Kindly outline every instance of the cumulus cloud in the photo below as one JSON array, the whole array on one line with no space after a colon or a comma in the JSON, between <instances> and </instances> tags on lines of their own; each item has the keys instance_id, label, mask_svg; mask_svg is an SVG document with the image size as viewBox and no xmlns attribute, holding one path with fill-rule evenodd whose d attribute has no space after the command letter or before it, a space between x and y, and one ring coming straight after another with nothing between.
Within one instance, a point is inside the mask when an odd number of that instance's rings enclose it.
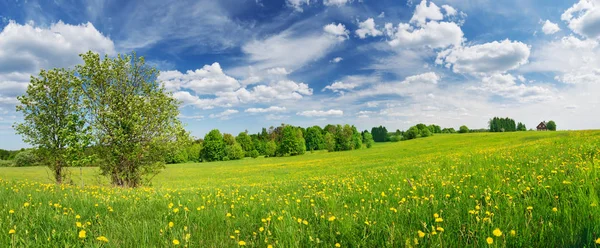
<instances>
[{"instance_id":1,"label":"cumulus cloud","mask_svg":"<svg viewBox=\"0 0 600 248\"><path fill-rule=\"evenodd\" d=\"M527 62L530 54L530 46L518 41L511 41L507 39L501 42L495 41L478 45L462 47L457 47L440 52L436 60L436 64L443 64L447 67L451 67L454 73L485 74L504 72L517 68Z\"/></svg>"},{"instance_id":2,"label":"cumulus cloud","mask_svg":"<svg viewBox=\"0 0 600 248\"><path fill-rule=\"evenodd\" d=\"M575 4L564 12L561 16L562 20L568 23L569 28L574 32L580 35L590 38L600 38L600 1L596 0L581 0Z\"/></svg>"},{"instance_id":3,"label":"cumulus cloud","mask_svg":"<svg viewBox=\"0 0 600 248\"><path fill-rule=\"evenodd\" d=\"M427 0L422 0L420 4L416 6L415 10L411 19L410 18L410 23L414 23L419 26L426 24L428 20L438 21L443 19L444 17L439 8L435 3L431 2L427 6Z\"/></svg>"},{"instance_id":4,"label":"cumulus cloud","mask_svg":"<svg viewBox=\"0 0 600 248\"><path fill-rule=\"evenodd\" d=\"M600 68L600 49L599 42L594 39L580 39L574 36L567 36L560 39L545 43L535 47L532 53L531 63L526 65L523 70L531 72L552 72L556 73L555 80L569 84L600 83L600 73L598 68Z\"/></svg>"},{"instance_id":5,"label":"cumulus cloud","mask_svg":"<svg viewBox=\"0 0 600 248\"><path fill-rule=\"evenodd\" d=\"M351 0L324 0L323 3L324 5L329 6L342 6L348 3L350 3L353 1Z\"/></svg>"},{"instance_id":6,"label":"cumulus cloud","mask_svg":"<svg viewBox=\"0 0 600 248\"><path fill-rule=\"evenodd\" d=\"M188 70L185 74L178 71L168 71L160 73L158 80L163 82L166 88L170 90L177 90L183 88L192 89L197 95L214 94L217 92L231 91L241 87L240 83L235 79L225 74L222 69L219 63L216 62L211 65L206 65L199 69L193 70Z\"/></svg>"},{"instance_id":7,"label":"cumulus cloud","mask_svg":"<svg viewBox=\"0 0 600 248\"><path fill-rule=\"evenodd\" d=\"M514 99L520 102L532 102L548 100L552 98L552 91L547 88L539 86L529 86L522 84L517 85L515 77L510 74L495 74L488 77L483 77L481 86L471 87L470 89L477 90L500 96L505 98Z\"/></svg>"},{"instance_id":8,"label":"cumulus cloud","mask_svg":"<svg viewBox=\"0 0 600 248\"><path fill-rule=\"evenodd\" d=\"M337 25L334 23L332 23L325 26L324 26L323 30L327 33L328 33L341 40L342 41L348 38L349 34L349 32L345 27L343 24L339 23Z\"/></svg>"},{"instance_id":9,"label":"cumulus cloud","mask_svg":"<svg viewBox=\"0 0 600 248\"><path fill-rule=\"evenodd\" d=\"M359 85L355 83L346 83L338 81L324 87L322 91L329 90L333 91L334 92L341 92L345 90L349 90L353 89Z\"/></svg>"},{"instance_id":10,"label":"cumulus cloud","mask_svg":"<svg viewBox=\"0 0 600 248\"><path fill-rule=\"evenodd\" d=\"M240 111L233 109L228 109L220 113L216 114L212 114L208 117L213 118L218 118L224 120L228 119L232 116L231 115L238 113Z\"/></svg>"},{"instance_id":11,"label":"cumulus cloud","mask_svg":"<svg viewBox=\"0 0 600 248\"><path fill-rule=\"evenodd\" d=\"M560 27L555 23L552 22L548 20L546 20L543 25L542 28L543 33L548 35L549 34L553 34L559 31L560 31Z\"/></svg>"},{"instance_id":12,"label":"cumulus cloud","mask_svg":"<svg viewBox=\"0 0 600 248\"><path fill-rule=\"evenodd\" d=\"M444 10L446 14L446 16L453 16L457 14L458 13L456 9L451 6L447 5L442 5L442 7Z\"/></svg>"},{"instance_id":13,"label":"cumulus cloud","mask_svg":"<svg viewBox=\"0 0 600 248\"><path fill-rule=\"evenodd\" d=\"M368 18L368 19L364 21L359 23L359 29L355 31L356 34L359 38L364 39L369 36L375 37L383 34L383 32L377 29L373 18Z\"/></svg>"},{"instance_id":14,"label":"cumulus cloud","mask_svg":"<svg viewBox=\"0 0 600 248\"><path fill-rule=\"evenodd\" d=\"M320 110L312 110L300 112L299 112L296 114L300 116L311 117L322 117L339 116L343 116L343 111L341 110L331 109L326 111Z\"/></svg>"},{"instance_id":15,"label":"cumulus cloud","mask_svg":"<svg viewBox=\"0 0 600 248\"><path fill-rule=\"evenodd\" d=\"M401 23L395 28L391 25L386 25L386 33L390 36L391 40L387 43L394 47L402 47L411 48L418 47L445 48L451 46L459 46L462 42L464 34L459 26L453 22L436 22L432 21L423 25L419 28L416 28L409 24L405 23Z\"/></svg>"},{"instance_id":16,"label":"cumulus cloud","mask_svg":"<svg viewBox=\"0 0 600 248\"><path fill-rule=\"evenodd\" d=\"M244 111L244 112L251 113L259 113L276 112L285 112L287 108L283 107L275 106L270 106L272 107L264 108L249 108Z\"/></svg>"},{"instance_id":17,"label":"cumulus cloud","mask_svg":"<svg viewBox=\"0 0 600 248\"><path fill-rule=\"evenodd\" d=\"M281 67L275 67L277 68L272 68L267 70L268 75L269 74L276 75L284 75L291 74L285 68Z\"/></svg>"}]
</instances>

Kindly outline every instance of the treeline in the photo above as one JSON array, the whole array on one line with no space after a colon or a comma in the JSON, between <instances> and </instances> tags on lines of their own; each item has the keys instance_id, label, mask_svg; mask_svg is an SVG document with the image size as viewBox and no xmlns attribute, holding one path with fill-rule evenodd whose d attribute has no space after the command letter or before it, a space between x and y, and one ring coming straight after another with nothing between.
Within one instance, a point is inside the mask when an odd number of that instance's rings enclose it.
<instances>
[{"instance_id":1,"label":"treeline","mask_svg":"<svg viewBox=\"0 0 600 248\"><path fill-rule=\"evenodd\" d=\"M414 139L419 138L433 136L431 135L436 134L468 133L469 129L465 126L461 126L458 132L453 128L442 128L438 125L427 125L421 123L411 127L406 131L397 130L394 132L389 132L386 127L381 126L377 127L373 127L371 130L372 135L375 142L395 142Z\"/></svg>"},{"instance_id":2,"label":"treeline","mask_svg":"<svg viewBox=\"0 0 600 248\"><path fill-rule=\"evenodd\" d=\"M167 156L165 160L168 163L197 162L224 161L241 159L245 157L256 158L260 156L268 157L301 155L308 151L326 150L330 152L360 149L364 147L369 148L374 144L373 136L367 131L359 132L355 126L347 125L328 125L324 127L314 126L306 128L283 124L277 127L263 128L260 133L250 134L246 131L240 133L236 136L227 133L223 134L217 129L212 130L202 139L185 141L186 146L179 146L174 143L172 151Z\"/></svg>"},{"instance_id":3,"label":"treeline","mask_svg":"<svg viewBox=\"0 0 600 248\"><path fill-rule=\"evenodd\" d=\"M0 167L19 167L34 166L39 164L40 160L39 156L34 153L34 149L24 149L13 151L5 150L0 148Z\"/></svg>"},{"instance_id":4,"label":"treeline","mask_svg":"<svg viewBox=\"0 0 600 248\"><path fill-rule=\"evenodd\" d=\"M492 132L508 132L523 131L527 131L526 125L520 122L516 123L515 120L507 117L505 118L495 117L489 120L489 131Z\"/></svg>"}]
</instances>

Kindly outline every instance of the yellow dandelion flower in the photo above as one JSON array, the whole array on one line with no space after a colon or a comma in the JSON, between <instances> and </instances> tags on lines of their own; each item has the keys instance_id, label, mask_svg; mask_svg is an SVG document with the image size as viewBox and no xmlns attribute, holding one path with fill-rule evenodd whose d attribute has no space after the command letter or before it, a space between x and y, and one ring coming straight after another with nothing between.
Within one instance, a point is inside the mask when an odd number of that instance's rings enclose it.
<instances>
[{"instance_id":1,"label":"yellow dandelion flower","mask_svg":"<svg viewBox=\"0 0 600 248\"><path fill-rule=\"evenodd\" d=\"M341 244L337 243L336 242L335 247L339 247L337 248L341 247Z\"/></svg>"},{"instance_id":2,"label":"yellow dandelion flower","mask_svg":"<svg viewBox=\"0 0 600 248\"><path fill-rule=\"evenodd\" d=\"M330 216L328 219L330 222L335 221L336 217L334 216Z\"/></svg>"},{"instance_id":3,"label":"yellow dandelion flower","mask_svg":"<svg viewBox=\"0 0 600 248\"><path fill-rule=\"evenodd\" d=\"M231 235L230 237L231 239L235 239L235 236Z\"/></svg>"},{"instance_id":4,"label":"yellow dandelion flower","mask_svg":"<svg viewBox=\"0 0 600 248\"><path fill-rule=\"evenodd\" d=\"M444 232L444 229L441 227L437 227L436 230L440 232Z\"/></svg>"},{"instance_id":5,"label":"yellow dandelion flower","mask_svg":"<svg viewBox=\"0 0 600 248\"><path fill-rule=\"evenodd\" d=\"M515 230L511 230L510 233L511 236L516 236L516 231Z\"/></svg>"},{"instance_id":6,"label":"yellow dandelion flower","mask_svg":"<svg viewBox=\"0 0 600 248\"><path fill-rule=\"evenodd\" d=\"M15 212L15 211L11 209L10 211L9 209L9 214L14 214Z\"/></svg>"},{"instance_id":7,"label":"yellow dandelion flower","mask_svg":"<svg viewBox=\"0 0 600 248\"><path fill-rule=\"evenodd\" d=\"M30 205L30 203L29 202L25 202L24 205L24 207L29 207Z\"/></svg>"},{"instance_id":8,"label":"yellow dandelion flower","mask_svg":"<svg viewBox=\"0 0 600 248\"><path fill-rule=\"evenodd\" d=\"M240 246L246 246L246 242L244 241L239 241L238 244Z\"/></svg>"},{"instance_id":9,"label":"yellow dandelion flower","mask_svg":"<svg viewBox=\"0 0 600 248\"><path fill-rule=\"evenodd\" d=\"M425 236L425 233L421 231L418 231L418 235L421 239L422 238Z\"/></svg>"},{"instance_id":10,"label":"yellow dandelion flower","mask_svg":"<svg viewBox=\"0 0 600 248\"><path fill-rule=\"evenodd\" d=\"M260 227L259 230L261 232L265 231L264 230L264 227Z\"/></svg>"},{"instance_id":11,"label":"yellow dandelion flower","mask_svg":"<svg viewBox=\"0 0 600 248\"><path fill-rule=\"evenodd\" d=\"M301 222L305 225L308 225L308 222L305 220L304 220Z\"/></svg>"},{"instance_id":12,"label":"yellow dandelion flower","mask_svg":"<svg viewBox=\"0 0 600 248\"><path fill-rule=\"evenodd\" d=\"M239 234L241 232L238 230L233 231L237 234Z\"/></svg>"},{"instance_id":13,"label":"yellow dandelion flower","mask_svg":"<svg viewBox=\"0 0 600 248\"><path fill-rule=\"evenodd\" d=\"M86 237L86 232L85 230L81 230L78 235L79 238L81 239L85 239Z\"/></svg>"},{"instance_id":14,"label":"yellow dandelion flower","mask_svg":"<svg viewBox=\"0 0 600 248\"><path fill-rule=\"evenodd\" d=\"M179 245L180 244L179 240L175 239L172 241L173 245Z\"/></svg>"},{"instance_id":15,"label":"yellow dandelion flower","mask_svg":"<svg viewBox=\"0 0 600 248\"><path fill-rule=\"evenodd\" d=\"M439 216L436 212L433 216L435 217L433 218L437 218L435 219L439 218Z\"/></svg>"},{"instance_id":16,"label":"yellow dandelion flower","mask_svg":"<svg viewBox=\"0 0 600 248\"><path fill-rule=\"evenodd\" d=\"M226 216L227 217L231 217L233 215L231 213L227 213Z\"/></svg>"},{"instance_id":17,"label":"yellow dandelion flower","mask_svg":"<svg viewBox=\"0 0 600 248\"><path fill-rule=\"evenodd\" d=\"M80 215L75 215L77 216L74 218L79 219L81 218Z\"/></svg>"},{"instance_id":18,"label":"yellow dandelion flower","mask_svg":"<svg viewBox=\"0 0 600 248\"><path fill-rule=\"evenodd\" d=\"M555 206L552 210L553 212L557 212L558 210Z\"/></svg>"},{"instance_id":19,"label":"yellow dandelion flower","mask_svg":"<svg viewBox=\"0 0 600 248\"><path fill-rule=\"evenodd\" d=\"M443 222L443 219L441 218L436 218L435 221L436 222L438 223Z\"/></svg>"},{"instance_id":20,"label":"yellow dandelion flower","mask_svg":"<svg viewBox=\"0 0 600 248\"><path fill-rule=\"evenodd\" d=\"M178 213L179 212L179 208L175 208L174 210L173 208L173 213Z\"/></svg>"},{"instance_id":21,"label":"yellow dandelion flower","mask_svg":"<svg viewBox=\"0 0 600 248\"><path fill-rule=\"evenodd\" d=\"M494 240L492 239L494 238L488 237L486 240L487 243L491 245L492 243L493 245Z\"/></svg>"},{"instance_id":22,"label":"yellow dandelion flower","mask_svg":"<svg viewBox=\"0 0 600 248\"><path fill-rule=\"evenodd\" d=\"M98 239L96 240L107 243L109 241L105 236L101 236L96 238Z\"/></svg>"},{"instance_id":23,"label":"yellow dandelion flower","mask_svg":"<svg viewBox=\"0 0 600 248\"><path fill-rule=\"evenodd\" d=\"M272 245L268 245L267 248L273 248L273 246Z\"/></svg>"},{"instance_id":24,"label":"yellow dandelion flower","mask_svg":"<svg viewBox=\"0 0 600 248\"><path fill-rule=\"evenodd\" d=\"M17 233L16 232L14 229L10 229L9 232L10 235Z\"/></svg>"},{"instance_id":25,"label":"yellow dandelion flower","mask_svg":"<svg viewBox=\"0 0 600 248\"><path fill-rule=\"evenodd\" d=\"M533 208L532 206L528 206L527 209L528 210L530 211L534 209Z\"/></svg>"},{"instance_id":26,"label":"yellow dandelion flower","mask_svg":"<svg viewBox=\"0 0 600 248\"><path fill-rule=\"evenodd\" d=\"M597 244L600 244L600 238L599 238L595 240L596 245Z\"/></svg>"},{"instance_id":27,"label":"yellow dandelion flower","mask_svg":"<svg viewBox=\"0 0 600 248\"><path fill-rule=\"evenodd\" d=\"M173 222L169 222L168 226L171 228L174 227L174 223Z\"/></svg>"},{"instance_id":28,"label":"yellow dandelion flower","mask_svg":"<svg viewBox=\"0 0 600 248\"><path fill-rule=\"evenodd\" d=\"M497 237L503 236L502 235L502 233L500 229L498 228L497 228L493 231L493 235Z\"/></svg>"}]
</instances>

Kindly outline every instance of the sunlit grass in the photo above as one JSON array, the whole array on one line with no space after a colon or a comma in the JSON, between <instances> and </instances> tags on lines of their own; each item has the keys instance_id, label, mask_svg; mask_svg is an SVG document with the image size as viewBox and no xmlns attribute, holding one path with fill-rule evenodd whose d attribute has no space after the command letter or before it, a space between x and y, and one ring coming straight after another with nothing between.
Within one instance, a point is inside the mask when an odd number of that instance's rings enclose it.
<instances>
[{"instance_id":1,"label":"sunlit grass","mask_svg":"<svg viewBox=\"0 0 600 248\"><path fill-rule=\"evenodd\" d=\"M99 179L95 168L71 169L72 186L55 186L44 168L0 168L0 245L5 246L90 246L125 247L156 246L223 247L244 245L250 247L336 247L398 247L411 246L478 247L482 246L537 247L593 246L600 235L599 187L597 169L600 150L600 131L537 132L443 135L397 143L376 144L373 148L346 152L317 152L295 157L246 159L238 161L171 165L154 178L152 187L133 189L111 188L105 179ZM79 238L83 229L85 237Z\"/></svg>"}]
</instances>

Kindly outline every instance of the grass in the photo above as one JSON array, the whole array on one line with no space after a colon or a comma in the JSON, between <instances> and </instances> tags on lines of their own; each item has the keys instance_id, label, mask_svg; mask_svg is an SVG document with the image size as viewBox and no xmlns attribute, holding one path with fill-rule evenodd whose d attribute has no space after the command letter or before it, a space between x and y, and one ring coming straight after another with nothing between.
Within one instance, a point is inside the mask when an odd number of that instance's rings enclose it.
<instances>
[{"instance_id":1,"label":"grass","mask_svg":"<svg viewBox=\"0 0 600 248\"><path fill-rule=\"evenodd\" d=\"M597 170L600 157L600 131L579 131L575 132L534 132L443 135L397 143L376 144L373 148L346 152L317 152L295 157L246 159L238 161L171 165L155 178L151 187L135 189L110 188L105 179L98 179L96 168L73 169L71 173L74 186L57 186L51 183L45 168L0 168L0 245L19 247L57 246L74 247L167 247L176 245L194 247L232 247L242 245L250 247L336 247L398 247L409 246L478 247L485 246L510 247L594 247L600 235L599 187ZM85 231L85 238L79 238L80 231ZM105 237L109 242L97 240L100 236Z\"/></svg>"}]
</instances>

